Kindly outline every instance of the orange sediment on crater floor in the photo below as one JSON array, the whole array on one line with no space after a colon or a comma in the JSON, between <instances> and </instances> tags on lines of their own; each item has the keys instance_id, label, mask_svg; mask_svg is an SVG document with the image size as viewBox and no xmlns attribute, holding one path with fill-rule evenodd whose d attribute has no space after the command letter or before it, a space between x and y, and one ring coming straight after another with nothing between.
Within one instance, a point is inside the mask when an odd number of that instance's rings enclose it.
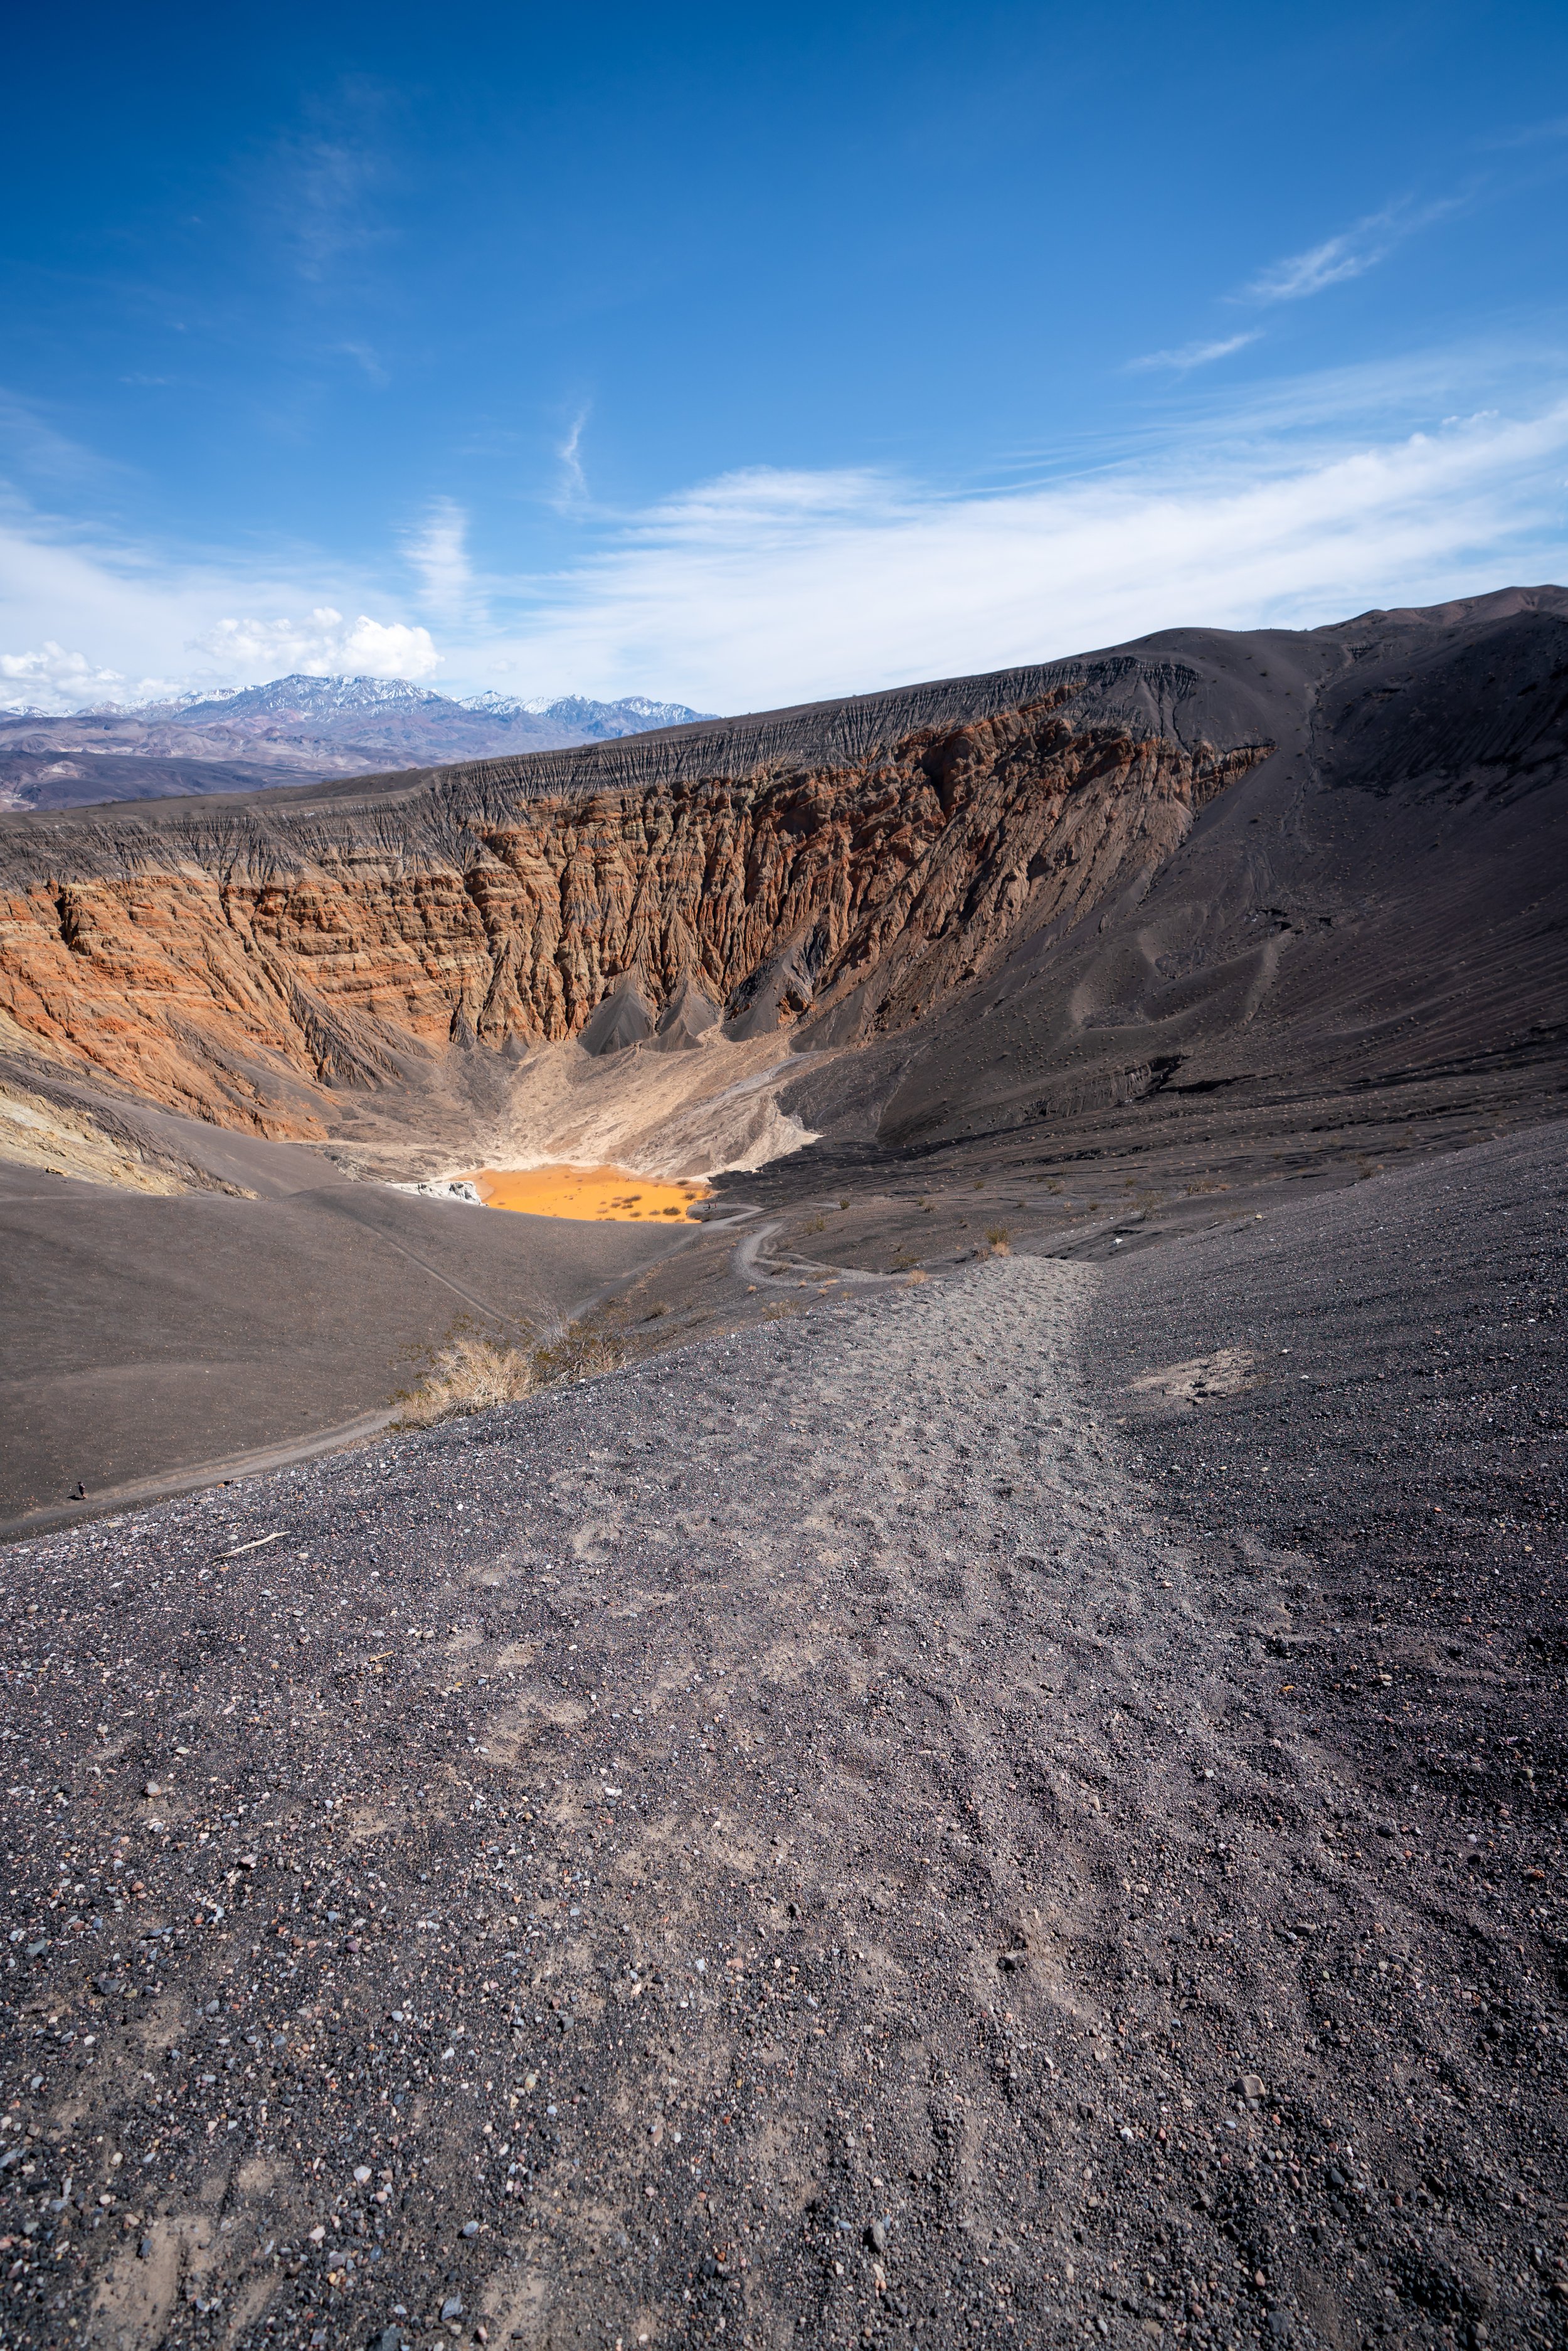
<instances>
[{"instance_id":1,"label":"orange sediment on crater floor","mask_svg":"<svg viewBox=\"0 0 1568 2351\"><path fill-rule=\"evenodd\" d=\"M529 1214L582 1220L679 1219L693 1203L709 1196L710 1186L693 1181L672 1183L643 1177L610 1165L589 1168L555 1165L525 1169L478 1169L468 1176L486 1206Z\"/></svg>"}]
</instances>

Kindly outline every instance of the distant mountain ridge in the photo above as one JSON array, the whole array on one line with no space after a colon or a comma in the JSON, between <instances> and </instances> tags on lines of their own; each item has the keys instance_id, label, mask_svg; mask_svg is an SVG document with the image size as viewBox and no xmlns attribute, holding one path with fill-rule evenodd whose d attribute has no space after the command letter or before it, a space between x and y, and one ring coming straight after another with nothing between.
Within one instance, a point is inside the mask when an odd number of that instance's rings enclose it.
<instances>
[{"instance_id":1,"label":"distant mountain ridge","mask_svg":"<svg viewBox=\"0 0 1568 2351\"><path fill-rule=\"evenodd\" d=\"M712 716L680 704L632 695L612 702L574 695L517 699L491 690L457 699L407 680L293 674L250 688L228 690L210 697L147 706L140 715L166 715L177 724L198 724L206 720L300 719L318 725L351 720L361 726L367 716L415 712L433 719L459 714L501 724L544 720L577 739L600 740L664 726L689 724Z\"/></svg>"},{"instance_id":2,"label":"distant mountain ridge","mask_svg":"<svg viewBox=\"0 0 1568 2351\"><path fill-rule=\"evenodd\" d=\"M548 718L561 726L582 729L582 740L613 739L626 735L693 723L705 716L680 705L632 696L609 704L576 696L562 696L551 700L538 699L514 705L516 710Z\"/></svg>"},{"instance_id":3,"label":"distant mountain ridge","mask_svg":"<svg viewBox=\"0 0 1568 2351\"><path fill-rule=\"evenodd\" d=\"M347 713L357 716L395 708L432 705L455 708L464 706L431 688L405 680L360 676L319 675L295 673L252 687L223 690L200 700L180 697L175 703L152 706L185 723L210 717L258 716L320 718Z\"/></svg>"},{"instance_id":4,"label":"distant mountain ridge","mask_svg":"<svg viewBox=\"0 0 1568 2351\"><path fill-rule=\"evenodd\" d=\"M408 680L292 674L262 684L131 707L114 705L63 716L33 711L0 713L0 810L45 810L116 800L192 796L321 780L335 777L560 749L696 721L712 715L639 695L608 703L575 695L518 700L490 691L459 700Z\"/></svg>"}]
</instances>

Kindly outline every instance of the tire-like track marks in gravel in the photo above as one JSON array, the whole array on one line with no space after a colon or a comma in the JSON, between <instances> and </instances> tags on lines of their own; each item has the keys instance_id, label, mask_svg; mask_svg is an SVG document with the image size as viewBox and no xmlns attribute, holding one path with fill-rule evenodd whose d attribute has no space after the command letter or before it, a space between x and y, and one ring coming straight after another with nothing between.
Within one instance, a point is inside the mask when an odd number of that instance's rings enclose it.
<instances>
[{"instance_id":1,"label":"tire-like track marks in gravel","mask_svg":"<svg viewBox=\"0 0 1568 2351\"><path fill-rule=\"evenodd\" d=\"M1080 1366L1121 1276L1074 1263L997 1258L966 1274L758 1330L509 1410L14 1550L7 1555L5 1775L10 1802L4 2341L127 2346L417 2342L851 2344L1562 2342L1551 2087L1560 2077L1563 2001L1533 1877L1478 1896L1448 1876L1428 1886L1365 1761L1283 1691L1270 1630L1313 1563L1262 1533L1224 1542L1173 1514Z\"/></svg>"}]
</instances>

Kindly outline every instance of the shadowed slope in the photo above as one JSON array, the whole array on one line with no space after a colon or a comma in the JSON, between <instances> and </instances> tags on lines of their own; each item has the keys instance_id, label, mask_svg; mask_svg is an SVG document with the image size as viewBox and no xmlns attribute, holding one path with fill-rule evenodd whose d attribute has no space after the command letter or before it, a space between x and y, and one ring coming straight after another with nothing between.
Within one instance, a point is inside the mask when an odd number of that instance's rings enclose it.
<instances>
[{"instance_id":1,"label":"shadowed slope","mask_svg":"<svg viewBox=\"0 0 1568 2351\"><path fill-rule=\"evenodd\" d=\"M1482 1114L1521 1089L1542 1109L1562 1090L1568 1029L1568 601L1558 591L1513 591L1455 613L1374 615L1309 640L1281 634L1224 641L1230 663L1249 666L1278 698L1278 751L1209 809L1163 868L1140 873L1090 922L1058 924L1017 945L986 979L857 1072L859 1102L835 1106L831 1079L814 1072L780 1098L797 1114L850 1138L865 1133L869 1110L881 1143L901 1147L1039 1124L1053 1148L1088 1144L1109 1113L1146 1103L1138 1129L1151 1136L1184 1113L1263 1111L1283 1133L1312 1123L1314 1102L1396 1087L1416 1115L1437 1099ZM1335 655L1327 674L1314 674L1317 647Z\"/></svg>"}]
</instances>

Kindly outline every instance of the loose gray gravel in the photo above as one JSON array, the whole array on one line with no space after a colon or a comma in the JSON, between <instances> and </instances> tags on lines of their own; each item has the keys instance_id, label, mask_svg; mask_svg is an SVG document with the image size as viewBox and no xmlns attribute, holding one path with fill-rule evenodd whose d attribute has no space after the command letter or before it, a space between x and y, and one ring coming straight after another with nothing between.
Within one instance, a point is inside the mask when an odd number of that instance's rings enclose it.
<instances>
[{"instance_id":1,"label":"loose gray gravel","mask_svg":"<svg viewBox=\"0 0 1568 2351\"><path fill-rule=\"evenodd\" d=\"M1561 1156L1550 1130L1107 1269L1015 1257L692 1349L535 1402L8 1551L4 1759L9 1799L2 2341L114 2345L573 2344L1563 2343L1561 1690ZM1440 1378L1419 1328L1505 1307Z\"/></svg>"}]
</instances>

